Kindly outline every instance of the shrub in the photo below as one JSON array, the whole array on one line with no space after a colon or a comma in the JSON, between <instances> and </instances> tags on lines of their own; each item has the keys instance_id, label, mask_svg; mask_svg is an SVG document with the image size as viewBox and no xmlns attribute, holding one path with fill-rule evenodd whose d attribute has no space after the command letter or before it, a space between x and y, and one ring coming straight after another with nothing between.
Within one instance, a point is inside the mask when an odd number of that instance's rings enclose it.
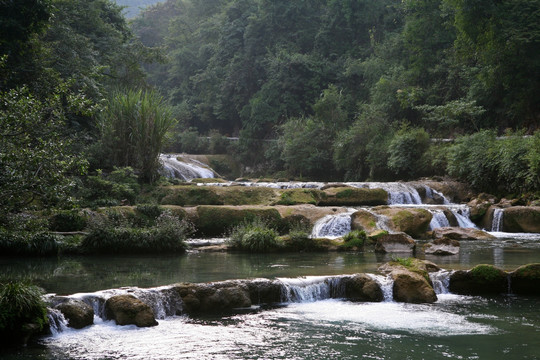
<instances>
[{"instance_id":1,"label":"shrub","mask_svg":"<svg viewBox=\"0 0 540 360\"><path fill-rule=\"evenodd\" d=\"M363 248L364 245L367 239L367 235L365 231L361 230L353 230L347 234L343 237L344 243L342 246L344 248L349 249L354 247L359 248Z\"/></svg>"},{"instance_id":2,"label":"shrub","mask_svg":"<svg viewBox=\"0 0 540 360\"><path fill-rule=\"evenodd\" d=\"M139 216L138 219L139 226L150 226L155 224L157 218L163 214L164 210L163 208L157 205L149 204L144 204L136 206L136 211Z\"/></svg>"},{"instance_id":3,"label":"shrub","mask_svg":"<svg viewBox=\"0 0 540 360\"><path fill-rule=\"evenodd\" d=\"M46 256L58 255L58 246L61 241L58 236L47 232L12 232L4 230L0 230L0 252L4 255Z\"/></svg>"},{"instance_id":4,"label":"shrub","mask_svg":"<svg viewBox=\"0 0 540 360\"><path fill-rule=\"evenodd\" d=\"M137 253L135 254L154 253L184 253L187 247L185 242L186 238L193 232L193 228L191 224L172 215L168 212L165 212L156 219L156 225L151 227L143 228L136 228L130 227L124 223L119 226L113 226L115 220L107 219L98 220L91 227L90 233L82 239L81 247L84 251L89 253L124 254Z\"/></svg>"},{"instance_id":5,"label":"shrub","mask_svg":"<svg viewBox=\"0 0 540 360\"><path fill-rule=\"evenodd\" d=\"M426 168L426 163L424 160L424 156L430 145L430 141L429 136L424 129L418 128L410 128L404 125L394 136L391 141L388 149L389 155L388 162L388 166L390 170L405 177L412 178L419 176Z\"/></svg>"},{"instance_id":6,"label":"shrub","mask_svg":"<svg viewBox=\"0 0 540 360\"><path fill-rule=\"evenodd\" d=\"M318 247L314 240L310 236L310 235L307 231L300 229L293 229L288 235L288 239L287 246L294 250L302 251L306 251L313 250Z\"/></svg>"},{"instance_id":7,"label":"shrub","mask_svg":"<svg viewBox=\"0 0 540 360\"><path fill-rule=\"evenodd\" d=\"M80 215L77 210L64 210L56 213L50 218L49 223L49 229L53 231L65 232L76 231L80 231L84 229L87 225L87 221L85 217Z\"/></svg>"},{"instance_id":8,"label":"shrub","mask_svg":"<svg viewBox=\"0 0 540 360\"><path fill-rule=\"evenodd\" d=\"M276 231L260 220L256 220L252 222L245 222L232 228L229 237L228 243L233 249L242 250L253 252L265 252L275 250L281 246L281 244Z\"/></svg>"},{"instance_id":9,"label":"shrub","mask_svg":"<svg viewBox=\"0 0 540 360\"><path fill-rule=\"evenodd\" d=\"M11 345L14 341L18 342L32 333L42 331L47 323L47 315L46 306L42 298L43 291L39 288L24 282L6 281L0 281L0 343Z\"/></svg>"},{"instance_id":10,"label":"shrub","mask_svg":"<svg viewBox=\"0 0 540 360\"><path fill-rule=\"evenodd\" d=\"M100 171L97 172L97 175L87 177L79 195L84 199L83 204L90 207L103 206L116 206L123 202L134 203L141 187L138 183L138 179L132 168L128 167L123 168L117 168L107 175Z\"/></svg>"}]
</instances>

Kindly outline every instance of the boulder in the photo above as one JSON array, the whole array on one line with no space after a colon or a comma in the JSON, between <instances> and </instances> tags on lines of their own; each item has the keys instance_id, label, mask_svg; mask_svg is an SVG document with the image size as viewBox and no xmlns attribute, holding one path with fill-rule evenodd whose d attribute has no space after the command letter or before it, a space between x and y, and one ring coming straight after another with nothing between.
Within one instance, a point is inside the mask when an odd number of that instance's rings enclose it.
<instances>
[{"instance_id":1,"label":"boulder","mask_svg":"<svg viewBox=\"0 0 540 360\"><path fill-rule=\"evenodd\" d=\"M110 298L105 302L105 315L107 319L115 320L118 325L135 325L139 327L149 327L159 325L155 319L153 310L146 304L132 295L118 295Z\"/></svg>"},{"instance_id":2,"label":"boulder","mask_svg":"<svg viewBox=\"0 0 540 360\"><path fill-rule=\"evenodd\" d=\"M80 329L93 324L94 316L94 310L91 306L80 300L74 299L67 299L54 307L58 310L63 314L65 318L68 322L68 326L76 329Z\"/></svg>"},{"instance_id":3,"label":"boulder","mask_svg":"<svg viewBox=\"0 0 540 360\"><path fill-rule=\"evenodd\" d=\"M493 196L485 193L480 193L477 197L473 199L469 202L467 204L470 210L470 214L469 216L472 221L480 221L486 214L489 208L496 203L497 199Z\"/></svg>"},{"instance_id":4,"label":"boulder","mask_svg":"<svg viewBox=\"0 0 540 360\"><path fill-rule=\"evenodd\" d=\"M440 270L437 266L431 262L419 260L414 258L400 259L385 264L380 267L379 271L386 273L394 280L393 287L393 297L395 301L411 303L431 303L436 301L437 297L431 283L428 272Z\"/></svg>"},{"instance_id":5,"label":"boulder","mask_svg":"<svg viewBox=\"0 0 540 360\"><path fill-rule=\"evenodd\" d=\"M455 181L449 180L434 181L430 180L422 180L422 183L443 194L450 202L455 203L462 203L470 201L473 194L470 188L467 184Z\"/></svg>"},{"instance_id":6,"label":"boulder","mask_svg":"<svg viewBox=\"0 0 540 360\"><path fill-rule=\"evenodd\" d=\"M253 304L266 304L279 303L281 300L282 290L282 286L279 282L265 279L253 279L255 280L246 281L245 284L247 285L251 302Z\"/></svg>"},{"instance_id":7,"label":"boulder","mask_svg":"<svg viewBox=\"0 0 540 360\"><path fill-rule=\"evenodd\" d=\"M490 265L481 264L476 266L470 270L460 270L453 273L450 277L449 290L454 293L465 295L477 295L508 293L508 274L502 270Z\"/></svg>"},{"instance_id":8,"label":"boulder","mask_svg":"<svg viewBox=\"0 0 540 360\"><path fill-rule=\"evenodd\" d=\"M455 240L489 240L496 239L496 237L482 230L471 228L449 227L444 227L440 228L437 228L432 231L432 235L434 239L441 239L445 238Z\"/></svg>"},{"instance_id":9,"label":"boulder","mask_svg":"<svg viewBox=\"0 0 540 360\"><path fill-rule=\"evenodd\" d=\"M444 237L440 239L436 239L430 243L424 245L424 250L425 254L442 255L455 255L459 254L460 249L460 245L459 241Z\"/></svg>"},{"instance_id":10,"label":"boulder","mask_svg":"<svg viewBox=\"0 0 540 360\"><path fill-rule=\"evenodd\" d=\"M540 233L540 206L532 206L528 207L524 206L507 207L504 211L503 220L503 225L504 231L509 232Z\"/></svg>"},{"instance_id":11,"label":"boulder","mask_svg":"<svg viewBox=\"0 0 540 360\"><path fill-rule=\"evenodd\" d=\"M412 253L415 249L416 243L411 237L404 233L396 233L394 234L386 234L379 237L375 245L375 252L386 253Z\"/></svg>"},{"instance_id":12,"label":"boulder","mask_svg":"<svg viewBox=\"0 0 540 360\"><path fill-rule=\"evenodd\" d=\"M540 295L540 263L535 263L522 266L510 273L511 285L510 283L511 292L515 294L524 295Z\"/></svg>"},{"instance_id":13,"label":"boulder","mask_svg":"<svg viewBox=\"0 0 540 360\"><path fill-rule=\"evenodd\" d=\"M363 230L367 233L371 233L377 230L377 220L378 222L377 216L364 209L360 209L351 215L351 230Z\"/></svg>"},{"instance_id":14,"label":"boulder","mask_svg":"<svg viewBox=\"0 0 540 360\"><path fill-rule=\"evenodd\" d=\"M410 270L406 268L393 270L390 275L394 281L393 288L393 299L398 302L415 303L432 303L437 301L437 297L432 286L425 277L416 272Z\"/></svg>"},{"instance_id":15,"label":"boulder","mask_svg":"<svg viewBox=\"0 0 540 360\"><path fill-rule=\"evenodd\" d=\"M357 274L350 277L343 278L341 284L344 288L345 296L348 300L355 301L382 302L384 298L384 296L381 288L377 281L365 274Z\"/></svg>"},{"instance_id":16,"label":"boulder","mask_svg":"<svg viewBox=\"0 0 540 360\"><path fill-rule=\"evenodd\" d=\"M397 232L403 232L413 237L419 237L425 233L429 228L430 223L432 219L432 215L428 210L417 208L384 207L374 208L374 211L389 218L388 224L391 229Z\"/></svg>"},{"instance_id":17,"label":"boulder","mask_svg":"<svg viewBox=\"0 0 540 360\"><path fill-rule=\"evenodd\" d=\"M225 282L198 284L192 284L186 283L177 285L175 288L181 297L184 304L184 311L188 313L221 313L230 311L234 309L250 307L252 305L249 287L245 283L238 281L223 281Z\"/></svg>"}]
</instances>

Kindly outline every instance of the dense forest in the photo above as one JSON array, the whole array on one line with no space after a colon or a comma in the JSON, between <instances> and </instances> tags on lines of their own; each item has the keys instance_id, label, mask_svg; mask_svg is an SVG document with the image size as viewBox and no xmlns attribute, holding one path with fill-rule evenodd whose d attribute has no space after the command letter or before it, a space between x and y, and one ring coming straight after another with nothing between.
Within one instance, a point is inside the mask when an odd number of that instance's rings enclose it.
<instances>
[{"instance_id":1,"label":"dense forest","mask_svg":"<svg viewBox=\"0 0 540 360\"><path fill-rule=\"evenodd\" d=\"M163 48L167 63L147 65L149 82L160 89L174 107L175 116L180 120L177 137L180 149L189 152L197 151L197 145L190 141L194 132L211 137L220 134L240 137L233 151L248 165L308 178L357 180L409 178L446 173L479 183L493 182L500 172L532 178L538 175L525 160L519 164L495 164L501 161L519 162L533 140L497 143L491 140L502 134L520 137L534 132L540 124L540 104L536 98L540 85L540 3L536 0L503 1L413 0L402 1L336 0L255 0L170 1L151 6L133 21L132 29L146 46ZM484 149L477 159L466 159L463 150L480 141ZM430 146L430 139L457 138L456 147ZM536 148L526 159L538 159L538 140L534 140ZM469 179L471 172L484 179ZM521 178L514 184L525 184ZM478 132L473 138L463 137ZM473 162L488 161L488 165Z\"/></svg>"},{"instance_id":2,"label":"dense forest","mask_svg":"<svg viewBox=\"0 0 540 360\"><path fill-rule=\"evenodd\" d=\"M0 205L3 213L16 213L33 206L83 206L103 192L115 193L115 199L129 199L141 183L156 183L159 151L229 153L243 164L247 175L343 181L411 179L422 176L449 175L471 184L476 190L504 194L536 193L540 187L540 104L536 98L540 88L540 8L538 0L501 1L415 0L406 1L328 0L174 0L152 5L129 23L123 15L123 7L109 0L0 1Z\"/></svg>"}]
</instances>

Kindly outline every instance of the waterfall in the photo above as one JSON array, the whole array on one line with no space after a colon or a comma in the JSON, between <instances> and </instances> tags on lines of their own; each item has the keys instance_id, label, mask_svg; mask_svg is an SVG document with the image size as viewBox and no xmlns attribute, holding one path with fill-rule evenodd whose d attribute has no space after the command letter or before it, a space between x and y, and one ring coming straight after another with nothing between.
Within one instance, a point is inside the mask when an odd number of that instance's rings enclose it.
<instances>
[{"instance_id":1,"label":"waterfall","mask_svg":"<svg viewBox=\"0 0 540 360\"><path fill-rule=\"evenodd\" d=\"M424 185L425 190L426 194L426 198L433 199L435 198L434 194L443 199L443 204L447 205L451 203L450 202L441 192L437 191L426 185Z\"/></svg>"},{"instance_id":2,"label":"waterfall","mask_svg":"<svg viewBox=\"0 0 540 360\"><path fill-rule=\"evenodd\" d=\"M65 331L67 328L67 321L64 316L59 310L50 308L47 308L47 319L48 317L50 331L52 335L56 335L61 332Z\"/></svg>"},{"instance_id":3,"label":"waterfall","mask_svg":"<svg viewBox=\"0 0 540 360\"><path fill-rule=\"evenodd\" d=\"M429 273L430 280L432 281L434 291L437 295L442 294L449 294L449 288L450 276L452 272L447 270L439 270L441 271Z\"/></svg>"},{"instance_id":4,"label":"waterfall","mask_svg":"<svg viewBox=\"0 0 540 360\"><path fill-rule=\"evenodd\" d=\"M386 276L373 274L366 274L369 276L377 282L380 286L383 293L384 301L385 302L393 302L393 286L394 282L392 278L390 276Z\"/></svg>"},{"instance_id":5,"label":"waterfall","mask_svg":"<svg viewBox=\"0 0 540 360\"><path fill-rule=\"evenodd\" d=\"M430 230L433 230L437 228L446 227L450 227L450 224L443 210L436 209L432 210L431 209L432 216L433 215L432 219L430 223Z\"/></svg>"},{"instance_id":6,"label":"waterfall","mask_svg":"<svg viewBox=\"0 0 540 360\"><path fill-rule=\"evenodd\" d=\"M356 187L362 188L377 189L381 189L385 190L388 194L388 205L409 204L422 204L422 200L417 190L412 186L405 183L394 182L389 183L371 182L366 183L350 183L349 185Z\"/></svg>"},{"instance_id":7,"label":"waterfall","mask_svg":"<svg viewBox=\"0 0 540 360\"><path fill-rule=\"evenodd\" d=\"M503 227L503 219L504 209L503 209L498 208L494 210L492 224L491 231L494 232L501 232Z\"/></svg>"},{"instance_id":8,"label":"waterfall","mask_svg":"<svg viewBox=\"0 0 540 360\"><path fill-rule=\"evenodd\" d=\"M336 214L328 215L318 220L315 224L312 231L312 238L336 238L341 237L345 235L351 231L351 215L357 210L353 209L348 209L347 213L340 213Z\"/></svg>"},{"instance_id":9,"label":"waterfall","mask_svg":"<svg viewBox=\"0 0 540 360\"><path fill-rule=\"evenodd\" d=\"M214 172L206 165L194 159L185 159L182 161L177 160L178 155L170 154L160 154L160 162L163 164L162 175L171 178L177 178L182 179L185 181L190 181L196 178L214 178Z\"/></svg>"},{"instance_id":10,"label":"waterfall","mask_svg":"<svg viewBox=\"0 0 540 360\"><path fill-rule=\"evenodd\" d=\"M467 206L459 209L450 209L455 216L458 222L459 227L466 228L477 228L477 227L470 219L470 210Z\"/></svg>"},{"instance_id":11,"label":"waterfall","mask_svg":"<svg viewBox=\"0 0 540 360\"><path fill-rule=\"evenodd\" d=\"M292 278L280 278L276 279L283 285L282 294L282 301L286 303L299 302L311 302L333 298L339 298L344 296L344 291L341 285L341 276L331 277L309 276L310 277Z\"/></svg>"}]
</instances>

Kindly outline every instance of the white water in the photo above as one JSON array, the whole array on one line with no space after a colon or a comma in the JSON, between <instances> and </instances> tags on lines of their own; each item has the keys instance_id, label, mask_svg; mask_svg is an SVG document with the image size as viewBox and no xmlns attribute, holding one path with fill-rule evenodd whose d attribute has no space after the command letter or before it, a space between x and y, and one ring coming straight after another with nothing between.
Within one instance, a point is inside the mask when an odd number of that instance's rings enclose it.
<instances>
[{"instance_id":1,"label":"white water","mask_svg":"<svg viewBox=\"0 0 540 360\"><path fill-rule=\"evenodd\" d=\"M449 227L451 225L450 224L443 210L437 209L433 209L435 210L431 210L433 217L430 223L430 230L433 230L437 228L445 227Z\"/></svg>"},{"instance_id":2,"label":"white water","mask_svg":"<svg viewBox=\"0 0 540 360\"><path fill-rule=\"evenodd\" d=\"M214 178L214 172L205 164L196 160L187 158L183 158L183 162L178 160L179 155L175 154L160 154L160 160L163 166L162 172L164 176L171 178L178 178L186 181L190 181L197 178Z\"/></svg>"},{"instance_id":3,"label":"white water","mask_svg":"<svg viewBox=\"0 0 540 360\"><path fill-rule=\"evenodd\" d=\"M494 232L502 232L503 222L504 209L500 209L498 208L494 210L491 231Z\"/></svg>"},{"instance_id":4,"label":"white water","mask_svg":"<svg viewBox=\"0 0 540 360\"><path fill-rule=\"evenodd\" d=\"M357 209L348 209L347 212L329 215L327 215L316 222L313 227L311 236L314 238L326 238L333 239L341 237L345 235L351 231L351 216Z\"/></svg>"},{"instance_id":5,"label":"white water","mask_svg":"<svg viewBox=\"0 0 540 360\"><path fill-rule=\"evenodd\" d=\"M313 302L338 297L342 297L344 292L341 288L340 284L342 277L338 276L333 277L323 276L307 276L309 277L291 278L280 278L276 279L283 285L282 301L286 303L305 302Z\"/></svg>"}]
</instances>

